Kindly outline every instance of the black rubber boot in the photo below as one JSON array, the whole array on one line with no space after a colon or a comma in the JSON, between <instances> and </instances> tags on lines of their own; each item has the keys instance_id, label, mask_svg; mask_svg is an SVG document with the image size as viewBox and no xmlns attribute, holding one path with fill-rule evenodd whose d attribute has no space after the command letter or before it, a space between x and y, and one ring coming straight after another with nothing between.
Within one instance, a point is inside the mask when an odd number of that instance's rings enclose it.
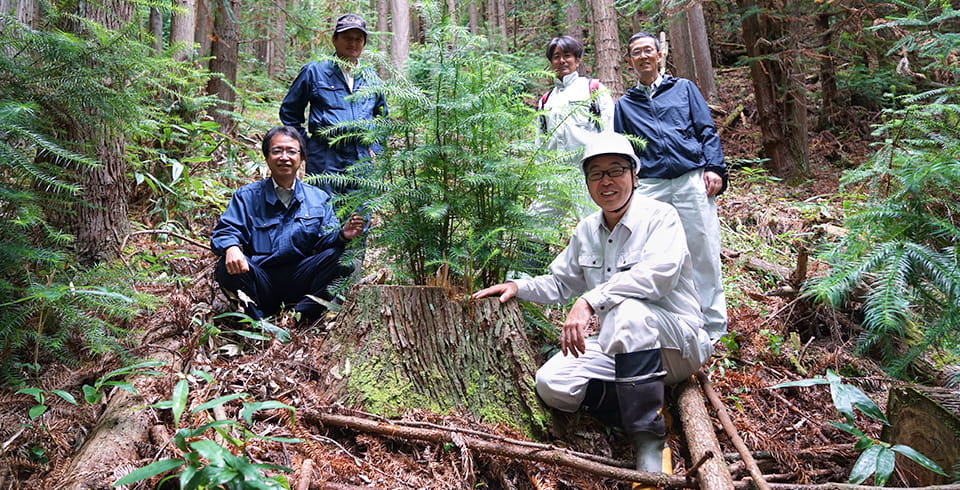
<instances>
[{"instance_id":1,"label":"black rubber boot","mask_svg":"<svg viewBox=\"0 0 960 490\"><path fill-rule=\"evenodd\" d=\"M585 398L581 405L581 407L604 424L611 427L616 426L620 424L620 413L616 387L616 383L608 381L603 381L596 379L591 379L588 384Z\"/></svg>"},{"instance_id":2,"label":"black rubber boot","mask_svg":"<svg viewBox=\"0 0 960 490\"><path fill-rule=\"evenodd\" d=\"M663 472L663 450L666 431L665 420L661 412L663 408L665 390L663 380L664 374L660 349L652 349L637 352L615 355L616 388L622 426L633 439L636 451L637 470L642 471Z\"/></svg>"}]
</instances>

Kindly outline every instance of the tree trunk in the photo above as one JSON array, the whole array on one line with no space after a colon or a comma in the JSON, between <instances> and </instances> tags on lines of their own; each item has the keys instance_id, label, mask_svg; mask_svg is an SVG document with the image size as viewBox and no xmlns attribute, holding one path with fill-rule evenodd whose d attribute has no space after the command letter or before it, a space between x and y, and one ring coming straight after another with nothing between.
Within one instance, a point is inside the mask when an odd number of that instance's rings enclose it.
<instances>
[{"instance_id":1,"label":"tree trunk","mask_svg":"<svg viewBox=\"0 0 960 490\"><path fill-rule=\"evenodd\" d=\"M127 165L123 157L125 145L124 135L108 121L101 121L93 128L71 118L75 125L67 127L68 139L79 142L82 147L94 148L99 166L85 171L82 176L83 198L81 204L76 207L75 228L76 241L75 248L78 260L84 264L93 264L116 258L119 253L119 244L128 231L129 225L127 184L125 180ZM121 0L108 0L87 12L87 17L109 29L120 29L133 18L134 4ZM108 85L123 86L123 80L103 80Z\"/></svg>"},{"instance_id":2,"label":"tree trunk","mask_svg":"<svg viewBox=\"0 0 960 490\"><path fill-rule=\"evenodd\" d=\"M392 26L393 38L391 52L391 64L399 71L403 71L403 66L409 57L410 41L410 12L408 0L390 0L392 19Z\"/></svg>"},{"instance_id":3,"label":"tree trunk","mask_svg":"<svg viewBox=\"0 0 960 490\"><path fill-rule=\"evenodd\" d=\"M257 6L254 22L257 33L257 39L253 40L254 51L258 60L265 66L268 79L272 79L284 70L285 64L286 17L284 13L286 0L273 0L273 2L261 8Z\"/></svg>"},{"instance_id":4,"label":"tree trunk","mask_svg":"<svg viewBox=\"0 0 960 490\"><path fill-rule=\"evenodd\" d=\"M83 176L83 203L76 208L76 252L79 260L85 264L95 264L115 258L119 253L119 244L128 231L129 226L128 205L128 191L125 176L127 166L123 156L125 144L123 136L105 126L93 131L88 128L73 128L72 136L81 140L88 140L96 149L96 155L99 166L85 172Z\"/></svg>"},{"instance_id":5,"label":"tree trunk","mask_svg":"<svg viewBox=\"0 0 960 490\"><path fill-rule=\"evenodd\" d=\"M234 124L230 114L233 108L236 95L232 87L236 81L238 58L238 48L239 34L238 27L235 21L238 17L239 0L225 0L217 2L216 6L214 28L215 33L211 51L213 57L210 62L210 70L220 75L212 77L207 86L207 93L217 96L221 102L215 105L211 115L218 124L223 132L230 132Z\"/></svg>"},{"instance_id":6,"label":"tree trunk","mask_svg":"<svg viewBox=\"0 0 960 490\"><path fill-rule=\"evenodd\" d=\"M212 8L211 0L194 0L196 3L196 30L194 40L197 44L197 56L202 59L210 56L214 31L214 21L215 17Z\"/></svg>"},{"instance_id":7,"label":"tree trunk","mask_svg":"<svg viewBox=\"0 0 960 490\"><path fill-rule=\"evenodd\" d=\"M377 14L375 23L378 34L377 38L378 42L377 48L380 55L386 57L390 50L389 22L390 4L389 0L376 0L376 10ZM377 71L381 78L384 79L388 78L389 67L384 63L378 63Z\"/></svg>"},{"instance_id":8,"label":"tree trunk","mask_svg":"<svg viewBox=\"0 0 960 490\"><path fill-rule=\"evenodd\" d=\"M582 40L583 34L583 27L582 12L580 0L569 0L565 7L566 29L565 34L578 40Z\"/></svg>"},{"instance_id":9,"label":"tree trunk","mask_svg":"<svg viewBox=\"0 0 960 490\"><path fill-rule=\"evenodd\" d=\"M717 95L717 91L707 35L705 20L701 3L693 0L688 6L671 17L670 24L672 57L676 71L675 75L694 81L707 103L714 101Z\"/></svg>"},{"instance_id":10,"label":"tree trunk","mask_svg":"<svg viewBox=\"0 0 960 490\"><path fill-rule=\"evenodd\" d=\"M152 44L155 54L159 55L162 53L164 44L163 29L163 25L164 21L162 13L158 8L150 8L149 21L149 28L150 32L153 37Z\"/></svg>"},{"instance_id":11,"label":"tree trunk","mask_svg":"<svg viewBox=\"0 0 960 490\"><path fill-rule=\"evenodd\" d=\"M533 437L542 435L550 416L534 392L535 355L525 338L523 317L517 301L501 304L494 298L473 302L449 299L445 290L437 287L363 286L354 290L338 316L337 325L323 343L319 356L324 366L334 366L321 384L322 399L386 416L396 415L407 409L421 407L440 413L464 410L471 413L484 423L509 425Z\"/></svg>"},{"instance_id":12,"label":"tree trunk","mask_svg":"<svg viewBox=\"0 0 960 490\"><path fill-rule=\"evenodd\" d=\"M494 45L501 45L507 41L505 10L505 4L504 0L488 0L488 5L486 11L487 15L488 37L494 38L492 41Z\"/></svg>"},{"instance_id":13,"label":"tree trunk","mask_svg":"<svg viewBox=\"0 0 960 490\"><path fill-rule=\"evenodd\" d=\"M270 79L274 79L279 75L284 73L286 66L286 52L287 38L286 31L287 27L286 22L286 14L287 0L275 0L273 11L274 20L273 29L269 42L269 50L267 62L267 74Z\"/></svg>"},{"instance_id":14,"label":"tree trunk","mask_svg":"<svg viewBox=\"0 0 960 490\"><path fill-rule=\"evenodd\" d=\"M34 0L0 0L0 13L13 16L19 21L31 27L36 27L40 18L40 3ZM4 25L0 22L0 32L2 32Z\"/></svg>"},{"instance_id":15,"label":"tree trunk","mask_svg":"<svg viewBox=\"0 0 960 490\"><path fill-rule=\"evenodd\" d=\"M193 55L197 17L196 0L175 0L175 5L183 10L174 10L171 16L170 35L170 42L171 46L175 45L179 43L183 45L174 54L174 58L180 60L185 60Z\"/></svg>"},{"instance_id":16,"label":"tree trunk","mask_svg":"<svg viewBox=\"0 0 960 490\"><path fill-rule=\"evenodd\" d=\"M818 123L818 128L822 130L830 127L831 121L839 106L837 99L838 95L836 68L833 56L833 34L830 30L832 12L821 12L817 18L818 31L822 32L820 43L820 84L822 101Z\"/></svg>"},{"instance_id":17,"label":"tree trunk","mask_svg":"<svg viewBox=\"0 0 960 490\"><path fill-rule=\"evenodd\" d=\"M468 21L469 29L470 33L475 35L479 34L479 15L478 8L476 0L470 0L468 7Z\"/></svg>"},{"instance_id":18,"label":"tree trunk","mask_svg":"<svg viewBox=\"0 0 960 490\"><path fill-rule=\"evenodd\" d=\"M738 5L743 9L752 13L743 19L742 30L748 56L753 60L750 65L761 130L764 156L770 159L769 166L772 174L791 183L807 173L807 109L805 88L803 84L804 73L800 68L798 59L800 31L802 24L797 13L793 12L794 5L783 0L738 0Z\"/></svg>"},{"instance_id":19,"label":"tree trunk","mask_svg":"<svg viewBox=\"0 0 960 490\"><path fill-rule=\"evenodd\" d=\"M593 11L594 27L594 42L596 57L596 75L611 92L615 100L625 92L621 73L621 67L623 63L623 53L621 49L617 27L617 21L614 0L591 0L591 6Z\"/></svg>"}]
</instances>

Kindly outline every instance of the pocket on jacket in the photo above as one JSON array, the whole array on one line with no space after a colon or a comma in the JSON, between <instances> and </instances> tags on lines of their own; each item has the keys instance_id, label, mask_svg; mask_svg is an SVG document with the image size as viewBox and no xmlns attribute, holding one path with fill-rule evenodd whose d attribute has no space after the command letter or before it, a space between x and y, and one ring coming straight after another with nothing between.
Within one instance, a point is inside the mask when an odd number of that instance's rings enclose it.
<instances>
[{"instance_id":1,"label":"pocket on jacket","mask_svg":"<svg viewBox=\"0 0 960 490\"><path fill-rule=\"evenodd\" d=\"M596 254L581 254L578 258L578 263L582 270L584 278L587 282L587 284L598 284L603 282L603 256Z\"/></svg>"},{"instance_id":2,"label":"pocket on jacket","mask_svg":"<svg viewBox=\"0 0 960 490\"><path fill-rule=\"evenodd\" d=\"M643 250L635 250L631 251L629 250L618 255L616 263L617 272L631 269L631 268L642 260Z\"/></svg>"},{"instance_id":3,"label":"pocket on jacket","mask_svg":"<svg viewBox=\"0 0 960 490\"><path fill-rule=\"evenodd\" d=\"M279 220L257 220L254 224L252 243L254 254L259 255L269 255L272 251L272 240L271 236L279 223Z\"/></svg>"},{"instance_id":4,"label":"pocket on jacket","mask_svg":"<svg viewBox=\"0 0 960 490\"><path fill-rule=\"evenodd\" d=\"M316 87L316 95L322 102L323 107L333 110L342 110L344 107L344 98L347 94L338 87L331 85L320 85ZM333 121L332 123L339 122L337 121Z\"/></svg>"},{"instance_id":5,"label":"pocket on jacket","mask_svg":"<svg viewBox=\"0 0 960 490\"><path fill-rule=\"evenodd\" d=\"M321 233L322 216L318 215L307 215L305 216L299 216L295 218L297 225L297 232L293 235L292 240L295 247L305 255L311 255Z\"/></svg>"}]
</instances>

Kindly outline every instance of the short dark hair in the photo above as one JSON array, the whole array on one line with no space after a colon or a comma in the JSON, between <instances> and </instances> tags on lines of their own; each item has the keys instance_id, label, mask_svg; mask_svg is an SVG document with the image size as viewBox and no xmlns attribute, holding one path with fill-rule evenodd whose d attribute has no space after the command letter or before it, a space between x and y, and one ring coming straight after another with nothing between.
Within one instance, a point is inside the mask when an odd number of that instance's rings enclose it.
<instances>
[{"instance_id":1,"label":"short dark hair","mask_svg":"<svg viewBox=\"0 0 960 490\"><path fill-rule=\"evenodd\" d=\"M627 53L629 56L630 46L635 40L643 38L653 38L657 52L659 53L661 48L659 38L650 33L644 31L640 31L632 35L629 39L627 43Z\"/></svg>"},{"instance_id":2,"label":"short dark hair","mask_svg":"<svg viewBox=\"0 0 960 490\"><path fill-rule=\"evenodd\" d=\"M304 138L299 131L299 130L291 126L278 126L269 130L265 135L262 142L262 152L265 159L269 154L270 147L273 137L279 134L291 137L297 140L300 147L301 156L305 161L306 155L306 143Z\"/></svg>"},{"instance_id":3,"label":"short dark hair","mask_svg":"<svg viewBox=\"0 0 960 490\"><path fill-rule=\"evenodd\" d=\"M581 42L569 36L563 35L565 36L554 37L548 44L546 50L546 59L551 60L554 53L558 48L561 53L568 52L573 54L578 60L582 58L583 50L583 46Z\"/></svg>"}]
</instances>

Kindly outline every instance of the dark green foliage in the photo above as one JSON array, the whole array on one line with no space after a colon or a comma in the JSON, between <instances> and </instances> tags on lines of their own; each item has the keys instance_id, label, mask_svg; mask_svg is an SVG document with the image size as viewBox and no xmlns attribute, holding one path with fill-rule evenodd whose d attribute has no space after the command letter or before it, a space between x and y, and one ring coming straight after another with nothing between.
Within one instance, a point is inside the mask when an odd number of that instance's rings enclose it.
<instances>
[{"instance_id":1,"label":"dark green foliage","mask_svg":"<svg viewBox=\"0 0 960 490\"><path fill-rule=\"evenodd\" d=\"M960 355L960 261L957 248L960 241L960 88L948 87L899 98L902 108L885 110L883 122L873 134L882 140L875 155L863 167L846 173L843 183L857 186L869 193L864 204L849 204L846 225L850 232L821 255L833 266L830 273L813 281L808 289L817 298L836 304L847 302L853 292L864 286L866 292L856 299L863 302L865 332L861 348L877 348L892 375L904 375L915 360L935 350ZM940 46L940 50L957 50L956 39ZM929 31L923 30L918 37L933 42L947 39L925 37ZM923 49L929 55L934 52L927 44ZM897 19L901 24L910 24L904 19Z\"/></svg>"},{"instance_id":2,"label":"dark green foliage","mask_svg":"<svg viewBox=\"0 0 960 490\"><path fill-rule=\"evenodd\" d=\"M187 65L149 57L150 50L139 41L136 22L121 31L109 30L93 22L57 11L57 5L46 5L40 28L32 29L4 16L0 18L0 137L0 334L3 356L0 373L6 380L21 377L17 367L27 365L39 371L38 364L51 360L76 362L86 356L111 350L123 354L122 340L129 338L129 321L154 301L135 291L136 274L118 264L102 264L90 270L77 269L71 249L74 229L85 224L76 222L71 211L81 205L82 182L89 170L99 166L97 141L137 141L122 154L129 166L137 170L161 158L162 149L149 141L154 138L172 141L179 130L195 149L203 143L212 148L211 137L202 138L195 115L205 102L195 87L202 86L203 76ZM180 153L168 152L164 168L172 168ZM126 138L97 139L95 134L122 135Z\"/></svg>"},{"instance_id":3,"label":"dark green foliage","mask_svg":"<svg viewBox=\"0 0 960 490\"><path fill-rule=\"evenodd\" d=\"M521 244L529 240L548 244L557 242L557 226L529 213L529 204L538 197L562 199L574 185L584 185L577 169L561 164L559 159L538 150L535 135L536 113L527 102L526 84L544 74L516 68L523 63L506 55L485 52L486 42L463 29L443 24L430 31L428 44L417 47L411 55L408 77L397 75L386 88L391 105L390 119L376 122L375 132L392 138L387 150L371 164L355 164L352 181L362 184L363 190L354 194L345 208L355 209L361 202L383 217L373 239L393 256L398 274L421 285L443 271L469 289L503 280L507 270L520 270Z\"/></svg>"}]
</instances>

